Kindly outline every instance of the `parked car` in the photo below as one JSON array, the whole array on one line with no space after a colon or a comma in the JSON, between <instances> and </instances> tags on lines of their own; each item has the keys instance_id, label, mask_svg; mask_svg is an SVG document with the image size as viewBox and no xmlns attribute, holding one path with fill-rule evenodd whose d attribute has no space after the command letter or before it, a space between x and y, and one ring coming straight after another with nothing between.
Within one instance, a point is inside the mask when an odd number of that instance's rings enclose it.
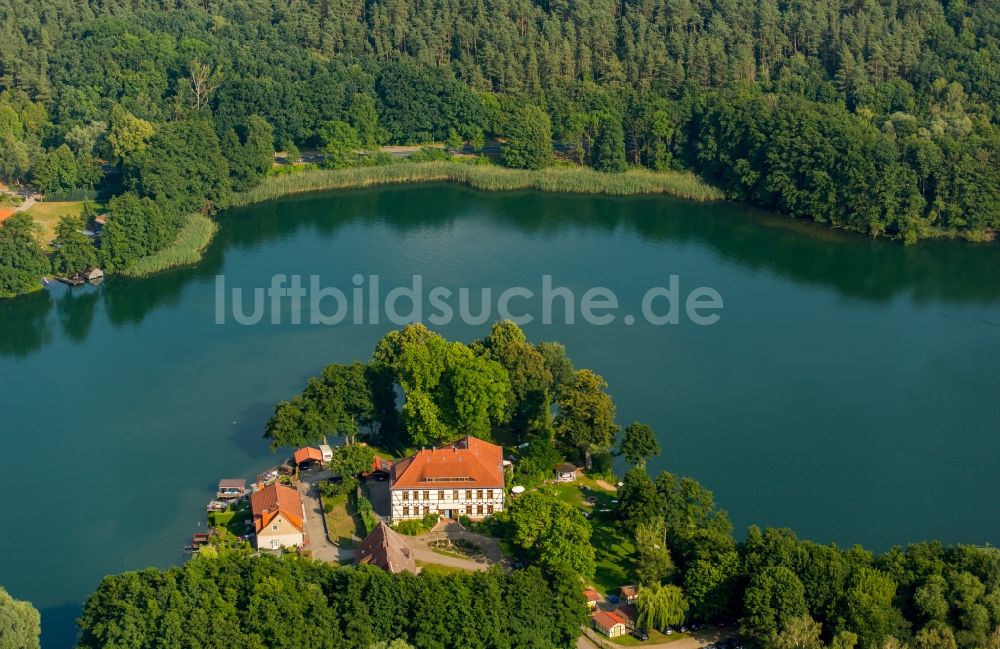
<instances>
[{"instance_id":1,"label":"parked car","mask_svg":"<svg viewBox=\"0 0 1000 649\"><path fill-rule=\"evenodd\" d=\"M632 631L631 635L635 638L641 641L645 641L649 640L649 635L647 631L641 629L637 629Z\"/></svg>"},{"instance_id":2,"label":"parked car","mask_svg":"<svg viewBox=\"0 0 1000 649\"><path fill-rule=\"evenodd\" d=\"M665 635L670 635L674 633L674 631L671 627L667 627L664 631Z\"/></svg>"},{"instance_id":3,"label":"parked car","mask_svg":"<svg viewBox=\"0 0 1000 649\"><path fill-rule=\"evenodd\" d=\"M607 599L607 601L613 604L617 604L619 601L619 597L615 595L608 595L606 599Z\"/></svg>"},{"instance_id":4,"label":"parked car","mask_svg":"<svg viewBox=\"0 0 1000 649\"><path fill-rule=\"evenodd\" d=\"M681 633L685 633L688 632L688 627L686 626L681 626L679 630Z\"/></svg>"}]
</instances>

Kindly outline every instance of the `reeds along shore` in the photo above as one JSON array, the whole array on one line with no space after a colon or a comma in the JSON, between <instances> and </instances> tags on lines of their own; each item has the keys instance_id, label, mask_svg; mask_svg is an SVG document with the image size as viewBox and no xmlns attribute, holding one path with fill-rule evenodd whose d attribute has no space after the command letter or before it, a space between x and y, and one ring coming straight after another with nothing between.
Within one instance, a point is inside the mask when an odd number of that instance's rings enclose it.
<instances>
[{"instance_id":1,"label":"reeds along shore","mask_svg":"<svg viewBox=\"0 0 1000 649\"><path fill-rule=\"evenodd\" d=\"M519 170L487 165L477 165L455 162L424 162L330 170L318 170L267 178L255 188L234 197L233 206L243 206L298 193L399 183L445 181L459 182L478 189L494 191L533 189L545 191L589 194L628 195L660 193L683 199L705 201L725 198L721 191L705 183L694 174L674 171L656 172L638 169L615 174L602 173L583 167L551 167L539 170Z\"/></svg>"},{"instance_id":2,"label":"reeds along shore","mask_svg":"<svg viewBox=\"0 0 1000 649\"><path fill-rule=\"evenodd\" d=\"M556 192L615 195L621 196L658 193L684 199L704 201L723 199L723 194L691 173L671 171L659 172L637 169L615 174L601 173L585 167L552 167L539 170L518 170L492 166L443 161L416 163L402 162L389 165L331 170L313 170L265 178L257 187L234 196L230 206L240 207L300 193L403 183L443 181L459 182L478 189L493 191L528 189ZM207 216L192 214L174 242L162 251L139 260L133 266L118 273L132 277L143 277L171 268L197 263L219 226Z\"/></svg>"},{"instance_id":3,"label":"reeds along shore","mask_svg":"<svg viewBox=\"0 0 1000 649\"><path fill-rule=\"evenodd\" d=\"M218 224L209 217L199 214L190 214L174 242L162 250L152 255L139 259L129 268L121 270L118 274L131 277L144 277L168 269L197 263L218 229Z\"/></svg>"}]
</instances>

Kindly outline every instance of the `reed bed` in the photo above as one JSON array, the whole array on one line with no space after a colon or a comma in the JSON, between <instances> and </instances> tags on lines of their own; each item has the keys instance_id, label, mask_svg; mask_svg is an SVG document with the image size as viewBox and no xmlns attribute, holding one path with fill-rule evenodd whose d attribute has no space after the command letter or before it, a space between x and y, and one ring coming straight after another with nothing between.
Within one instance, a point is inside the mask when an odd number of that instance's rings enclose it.
<instances>
[{"instance_id":1,"label":"reed bed","mask_svg":"<svg viewBox=\"0 0 1000 649\"><path fill-rule=\"evenodd\" d=\"M172 244L155 254L139 259L130 267L121 271L120 274L131 277L143 277L168 269L196 263L201 259L203 251L209 244L218 228L218 224L210 218L201 214L192 214L187 217L187 221Z\"/></svg>"},{"instance_id":2,"label":"reed bed","mask_svg":"<svg viewBox=\"0 0 1000 649\"><path fill-rule=\"evenodd\" d=\"M620 196L659 193L685 199L703 201L723 199L722 192L707 184L692 173L671 171L659 172L637 169L615 174L601 173L585 167L552 167L539 170L518 170L488 165L474 165L455 162L436 161L420 163L399 163L382 166L310 171L296 174L267 177L258 187L235 196L233 206L243 206L298 193L404 183L446 181L459 182L478 189L497 191L532 189L554 192L616 195Z\"/></svg>"},{"instance_id":3,"label":"reed bed","mask_svg":"<svg viewBox=\"0 0 1000 649\"><path fill-rule=\"evenodd\" d=\"M479 189L493 191L509 191L527 189L555 192L625 196L643 194L664 194L679 198L701 201L718 200L724 197L721 191L705 183L694 174L674 171L660 172L636 169L616 174L601 173L585 167L552 167L539 170L517 170L494 166L444 161L418 163L402 162L382 166L349 168L334 170L314 170L265 178L257 187L234 196L230 206L239 207L300 193L407 183L445 181L457 182ZM120 274L132 277L144 277L170 268L197 263L218 229L216 222L201 214L191 214L173 244L158 253L141 259Z\"/></svg>"}]
</instances>

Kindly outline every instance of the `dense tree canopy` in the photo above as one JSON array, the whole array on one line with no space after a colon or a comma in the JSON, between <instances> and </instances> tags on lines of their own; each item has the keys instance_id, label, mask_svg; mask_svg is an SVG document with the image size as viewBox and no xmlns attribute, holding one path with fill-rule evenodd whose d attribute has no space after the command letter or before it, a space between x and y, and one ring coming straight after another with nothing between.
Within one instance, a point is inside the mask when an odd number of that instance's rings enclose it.
<instances>
[{"instance_id":1,"label":"dense tree canopy","mask_svg":"<svg viewBox=\"0 0 1000 649\"><path fill-rule=\"evenodd\" d=\"M152 0L0 0L0 180L74 198L120 193L122 186L158 201L165 212L223 208L230 193L252 187L267 170L273 148L324 147L329 166L379 162L378 157L355 153L382 143L466 142L479 149L489 137L500 141L500 161L513 167L537 168L551 163L553 142L564 157L612 172L634 163L656 169L687 167L721 185L732 196L849 229L911 241L936 234L991 239L1000 226L1000 36L997 3L981 1L871 0L865 3L677 0L545 2L458 0L408 4L400 0L313 2L298 0L164 3ZM34 269L4 265L0 273L9 288Z\"/></svg>"},{"instance_id":2,"label":"dense tree canopy","mask_svg":"<svg viewBox=\"0 0 1000 649\"><path fill-rule=\"evenodd\" d=\"M363 649L388 639L406 641L417 647L440 648L494 647L508 649L565 649L572 644L586 609L579 589L568 591L556 581L566 575L545 576L536 568L508 574L496 571L437 576L393 575L372 567L340 568L314 561L224 554L220 556L201 556L182 566L163 571L150 569L105 578L85 606L80 621L80 647L134 646L265 647L281 648L337 647Z\"/></svg>"},{"instance_id":3,"label":"dense tree canopy","mask_svg":"<svg viewBox=\"0 0 1000 649\"><path fill-rule=\"evenodd\" d=\"M35 649L40 647L40 614L30 603L17 600L10 596L4 588L0 586L0 649Z\"/></svg>"}]
</instances>

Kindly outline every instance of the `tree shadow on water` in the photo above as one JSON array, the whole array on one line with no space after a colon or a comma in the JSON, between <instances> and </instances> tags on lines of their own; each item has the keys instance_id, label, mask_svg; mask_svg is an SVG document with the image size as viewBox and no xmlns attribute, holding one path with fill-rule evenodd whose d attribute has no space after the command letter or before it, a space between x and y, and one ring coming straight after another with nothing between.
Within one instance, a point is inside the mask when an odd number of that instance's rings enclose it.
<instances>
[{"instance_id":1,"label":"tree shadow on water","mask_svg":"<svg viewBox=\"0 0 1000 649\"><path fill-rule=\"evenodd\" d=\"M41 291L9 300L0 299L0 356L11 357L17 359L24 358L43 348L53 338L52 322L49 316L53 305L51 297L47 291Z\"/></svg>"}]
</instances>

